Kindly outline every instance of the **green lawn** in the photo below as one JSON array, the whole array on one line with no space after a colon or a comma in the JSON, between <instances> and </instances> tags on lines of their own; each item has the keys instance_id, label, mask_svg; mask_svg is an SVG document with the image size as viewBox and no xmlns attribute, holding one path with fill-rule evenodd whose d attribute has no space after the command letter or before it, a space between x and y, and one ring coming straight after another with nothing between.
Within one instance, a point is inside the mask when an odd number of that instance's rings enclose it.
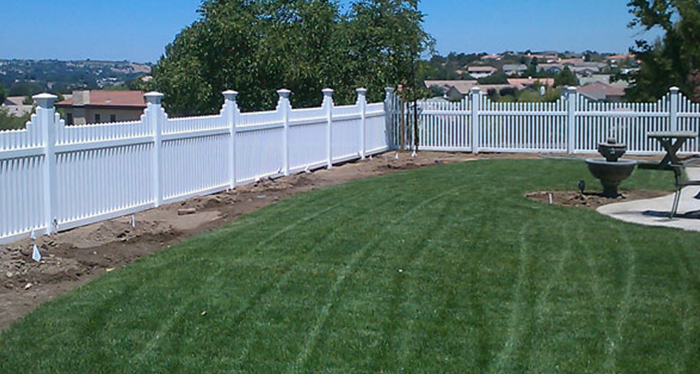
<instances>
[{"instance_id":1,"label":"green lawn","mask_svg":"<svg viewBox=\"0 0 700 374\"><path fill-rule=\"evenodd\" d=\"M578 180L585 177L589 186L597 185L581 162L554 160L500 160L448 165L363 180L290 198L244 218L223 229L193 239L107 275L55 301L46 303L0 336L0 372L7 373L141 373L292 372L535 373L700 373L700 234L620 223L591 211L538 204L522 197L525 192L546 189L574 189ZM671 175L665 172L640 169L624 187L671 188Z\"/></svg>"}]
</instances>

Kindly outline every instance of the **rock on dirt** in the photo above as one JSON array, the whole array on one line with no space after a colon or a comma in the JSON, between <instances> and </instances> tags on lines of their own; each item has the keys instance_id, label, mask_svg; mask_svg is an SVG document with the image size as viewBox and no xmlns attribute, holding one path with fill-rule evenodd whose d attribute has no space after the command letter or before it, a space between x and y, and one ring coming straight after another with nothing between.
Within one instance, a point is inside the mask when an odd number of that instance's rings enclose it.
<instances>
[{"instance_id":1,"label":"rock on dirt","mask_svg":"<svg viewBox=\"0 0 700 374\"><path fill-rule=\"evenodd\" d=\"M184 209L179 209L178 211L178 215L180 216L196 214L197 212L197 210L193 208L186 208Z\"/></svg>"}]
</instances>

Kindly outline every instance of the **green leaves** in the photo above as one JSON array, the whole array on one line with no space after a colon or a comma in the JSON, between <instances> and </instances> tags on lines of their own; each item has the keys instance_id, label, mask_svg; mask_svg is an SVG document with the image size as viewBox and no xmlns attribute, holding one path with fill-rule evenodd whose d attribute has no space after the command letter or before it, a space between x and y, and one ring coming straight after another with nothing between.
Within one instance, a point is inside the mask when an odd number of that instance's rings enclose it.
<instances>
[{"instance_id":1,"label":"green leaves","mask_svg":"<svg viewBox=\"0 0 700 374\"><path fill-rule=\"evenodd\" d=\"M570 70L568 66L565 66L563 70L558 74L556 75L555 80L555 87L574 86L578 86L580 82L574 73Z\"/></svg>"},{"instance_id":2,"label":"green leaves","mask_svg":"<svg viewBox=\"0 0 700 374\"><path fill-rule=\"evenodd\" d=\"M431 47L431 39L422 28L423 15L415 9L416 0L358 0L343 14L336 0L205 0L199 11L201 18L179 34L154 69L155 88L166 94L165 103L169 112L175 115L213 113L218 111L222 103L221 92L227 89L240 91L240 106L245 111L261 110L275 108L278 88L288 88L294 92L292 100L296 108L320 105L322 97L320 91L327 87L335 88L335 100L339 103L355 103L356 97L355 88L363 86L369 89L368 100L382 100L385 86L412 82L412 66L423 51Z\"/></svg>"},{"instance_id":3,"label":"green leaves","mask_svg":"<svg viewBox=\"0 0 700 374\"><path fill-rule=\"evenodd\" d=\"M665 31L663 38L658 40L652 45L643 40L637 41L637 47L634 51L642 62L641 69L632 75L631 80L633 84L627 92L627 96L633 100L656 100L665 94L670 86L678 86L686 94L691 96L695 93L695 99L700 101L700 92L697 92L697 84L696 77L700 68L700 46L697 41L700 40L700 3L696 0L631 0L628 4L635 19L630 23L630 27L641 27L647 31L657 27Z\"/></svg>"}]
</instances>

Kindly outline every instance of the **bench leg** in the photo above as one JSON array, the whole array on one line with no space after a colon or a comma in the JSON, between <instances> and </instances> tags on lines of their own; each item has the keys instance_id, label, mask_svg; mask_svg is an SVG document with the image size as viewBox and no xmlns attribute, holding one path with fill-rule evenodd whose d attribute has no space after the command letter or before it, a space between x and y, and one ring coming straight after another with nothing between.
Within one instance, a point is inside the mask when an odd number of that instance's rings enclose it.
<instances>
[{"instance_id":1,"label":"bench leg","mask_svg":"<svg viewBox=\"0 0 700 374\"><path fill-rule=\"evenodd\" d=\"M676 216L682 192L681 188L677 188L676 194L675 195L671 213L669 218L673 218Z\"/></svg>"}]
</instances>

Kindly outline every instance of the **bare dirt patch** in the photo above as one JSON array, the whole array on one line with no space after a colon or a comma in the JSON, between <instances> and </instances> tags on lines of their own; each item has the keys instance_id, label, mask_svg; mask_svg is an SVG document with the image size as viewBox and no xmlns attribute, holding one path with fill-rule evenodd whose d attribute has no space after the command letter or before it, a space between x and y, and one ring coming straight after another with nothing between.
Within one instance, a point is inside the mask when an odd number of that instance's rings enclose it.
<instances>
[{"instance_id":1,"label":"bare dirt patch","mask_svg":"<svg viewBox=\"0 0 700 374\"><path fill-rule=\"evenodd\" d=\"M539 191L526 194L526 197L532 200L543 203L550 204L550 195L551 197L551 204L568 207L573 207L584 208L594 210L601 206L621 202L646 199L665 196L670 193L666 191L646 190L630 190L628 191L622 191L620 197L616 198L605 197L598 193L587 192L583 194L577 191Z\"/></svg>"}]
</instances>

